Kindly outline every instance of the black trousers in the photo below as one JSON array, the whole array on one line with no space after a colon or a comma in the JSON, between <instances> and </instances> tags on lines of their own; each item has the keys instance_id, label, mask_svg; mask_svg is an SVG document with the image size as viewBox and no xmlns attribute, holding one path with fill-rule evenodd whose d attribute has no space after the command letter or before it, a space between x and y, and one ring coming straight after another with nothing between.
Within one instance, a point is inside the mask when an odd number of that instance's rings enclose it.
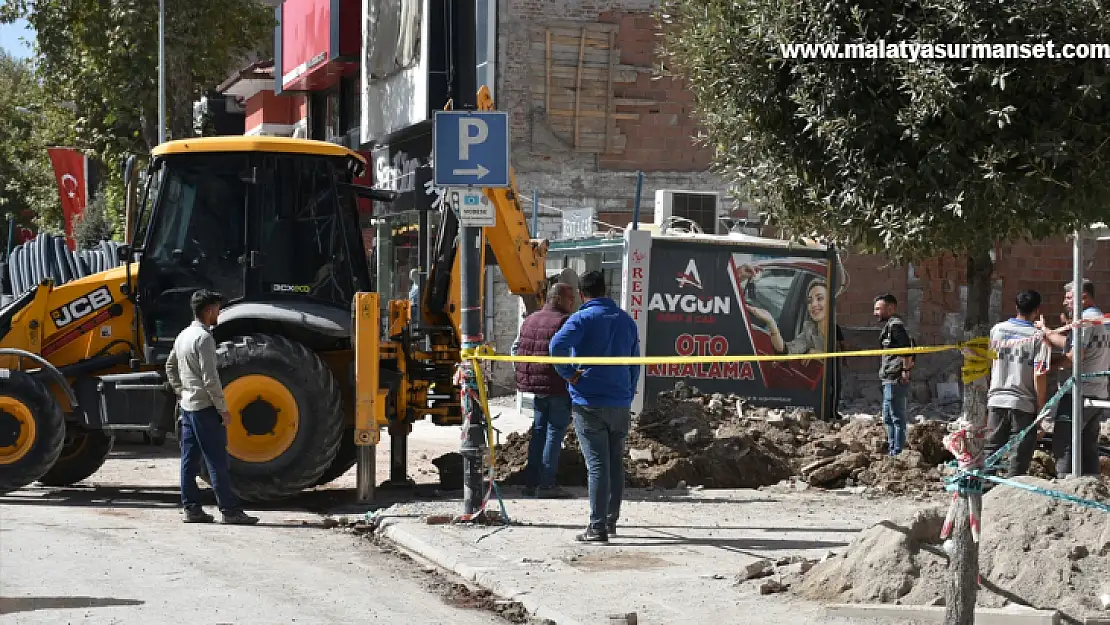
<instances>
[{"instance_id":1,"label":"black trousers","mask_svg":"<svg viewBox=\"0 0 1110 625\"><path fill-rule=\"evenodd\" d=\"M1005 445L1015 436L1032 424L1035 419L1035 414L1014 409L991 407L989 411L988 426L989 431L986 450L988 456L992 454ZM1024 437L1010 452L1007 467L1007 476L1011 477L1026 474L1029 469L1035 449L1037 438L1035 430Z\"/></svg>"},{"instance_id":2,"label":"black trousers","mask_svg":"<svg viewBox=\"0 0 1110 625\"><path fill-rule=\"evenodd\" d=\"M1098 445L1103 409L1084 405L1079 425L1081 429L1081 474L1086 475L1100 475ZM1072 470L1071 453L1072 431L1072 395L1062 397L1052 436L1053 452L1058 477L1069 475Z\"/></svg>"}]
</instances>

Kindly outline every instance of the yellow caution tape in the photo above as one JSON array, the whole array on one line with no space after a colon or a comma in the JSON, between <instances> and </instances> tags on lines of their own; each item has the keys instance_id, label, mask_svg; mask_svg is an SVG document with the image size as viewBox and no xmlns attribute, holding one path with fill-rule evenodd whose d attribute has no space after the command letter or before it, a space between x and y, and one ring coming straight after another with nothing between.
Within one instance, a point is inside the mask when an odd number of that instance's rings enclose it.
<instances>
[{"instance_id":1,"label":"yellow caution tape","mask_svg":"<svg viewBox=\"0 0 1110 625\"><path fill-rule=\"evenodd\" d=\"M473 352L469 358L473 367L481 408L486 418L487 430L487 443L489 451L489 457L491 476L495 466L495 436L489 409L485 383L482 369L479 365L478 359L474 354L482 353L486 351L492 353L493 349L488 346L481 346L476 350L466 350Z\"/></svg>"},{"instance_id":2,"label":"yellow caution tape","mask_svg":"<svg viewBox=\"0 0 1110 625\"><path fill-rule=\"evenodd\" d=\"M962 349L964 361L961 371L962 381L967 385L989 374L992 366L992 361L998 358L997 352L989 348L989 339L985 337L978 337L962 344Z\"/></svg>"},{"instance_id":3,"label":"yellow caution tape","mask_svg":"<svg viewBox=\"0 0 1110 625\"><path fill-rule=\"evenodd\" d=\"M545 364L584 364L599 365L696 364L736 362L760 362L828 359L866 356L917 355L959 350L979 347L974 341L951 345L901 348L884 350L880 349L845 352L767 355L686 356L596 357L513 356L496 354L490 346L483 346L477 349L462 349L462 358L488 361Z\"/></svg>"},{"instance_id":4,"label":"yellow caution tape","mask_svg":"<svg viewBox=\"0 0 1110 625\"><path fill-rule=\"evenodd\" d=\"M730 363L735 362L773 362L807 360L822 360L838 358L883 356L910 356L960 350L964 357L962 376L964 383L970 383L988 374L991 368L991 361L997 359L997 352L989 348L989 339L984 336L967 341L949 345L851 351L847 352L763 355L693 356L590 357L514 356L496 354L494 349L487 345L462 350L462 358L466 360L544 364L605 365L649 365Z\"/></svg>"}]
</instances>

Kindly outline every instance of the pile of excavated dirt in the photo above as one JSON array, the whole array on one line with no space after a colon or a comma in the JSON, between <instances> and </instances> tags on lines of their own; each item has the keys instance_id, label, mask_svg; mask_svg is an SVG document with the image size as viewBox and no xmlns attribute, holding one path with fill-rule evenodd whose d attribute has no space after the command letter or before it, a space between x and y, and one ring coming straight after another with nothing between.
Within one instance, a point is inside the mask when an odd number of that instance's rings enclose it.
<instances>
[{"instance_id":1,"label":"pile of excavated dirt","mask_svg":"<svg viewBox=\"0 0 1110 625\"><path fill-rule=\"evenodd\" d=\"M902 493L940 490L943 486L937 466L951 458L941 445L946 428L936 421L911 425L908 434L908 450L895 459L887 456L885 429L869 420L853 420L847 423L829 423L815 419L812 412L804 409L775 409L747 407L737 396L703 395L679 382L673 392L662 394L655 405L635 417L627 440L626 479L629 486L671 488L684 485L714 488L759 488L797 477L816 487L862 486L879 492ZM523 484L530 433L510 435L497 451L497 476L507 484ZM585 485L587 472L573 430L567 434L556 481L564 485Z\"/></svg>"},{"instance_id":2,"label":"pile of excavated dirt","mask_svg":"<svg viewBox=\"0 0 1110 625\"><path fill-rule=\"evenodd\" d=\"M1095 616L1106 616L1100 597L1110 590L1110 514L1015 488L997 487L984 495L980 557L982 583L978 598L979 606L996 607L1017 604L1043 609L1058 609L1065 617L1078 620ZM809 600L838 603L895 603L918 605L943 605L947 558L938 538L946 511L938 506L919 511L909 520L880 522L857 537L846 552L815 565L794 589ZM1110 504L1110 482L1095 477L1052 482L1025 476L1020 481Z\"/></svg>"}]
</instances>

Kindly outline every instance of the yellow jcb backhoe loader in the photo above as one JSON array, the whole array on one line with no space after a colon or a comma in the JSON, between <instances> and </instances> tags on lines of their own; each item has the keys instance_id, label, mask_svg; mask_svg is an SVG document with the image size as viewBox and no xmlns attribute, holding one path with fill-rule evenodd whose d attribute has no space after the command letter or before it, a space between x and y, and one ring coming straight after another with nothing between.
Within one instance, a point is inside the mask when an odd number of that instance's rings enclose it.
<instances>
[{"instance_id":1,"label":"yellow jcb backhoe loader","mask_svg":"<svg viewBox=\"0 0 1110 625\"><path fill-rule=\"evenodd\" d=\"M408 301L389 301L387 320L380 322L357 215L357 196L387 201L393 196L351 183L367 164L359 154L328 142L262 137L215 137L172 141L155 148L147 171L148 184L137 205L130 245L120 247L122 266L58 286L44 280L0 312L0 494L36 482L65 486L89 477L102 465L111 450L114 432L132 430L161 433L174 429L175 405L161 370L176 335L190 322L189 295L198 288L217 289L229 299L213 332L219 346L220 372L232 417L228 430L233 487L245 500L258 501L281 499L335 479L355 463L357 445L376 445L380 428L388 428L395 442L393 463L404 466L405 440L413 422L430 415L437 424L453 425L461 422L460 401L452 377L459 360L458 224L452 210L441 211L439 233L416 323L409 319ZM543 298L546 243L531 238L514 188L485 191L499 213L496 225L484 234L511 288L533 310ZM494 108L486 88L479 93L480 109Z\"/></svg>"}]
</instances>

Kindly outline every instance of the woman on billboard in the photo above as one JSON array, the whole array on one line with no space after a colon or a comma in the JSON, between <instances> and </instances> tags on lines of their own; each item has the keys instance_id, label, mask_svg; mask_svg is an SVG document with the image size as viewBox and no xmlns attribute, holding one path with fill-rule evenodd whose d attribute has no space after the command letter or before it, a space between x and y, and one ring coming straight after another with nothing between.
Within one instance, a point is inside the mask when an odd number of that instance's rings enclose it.
<instances>
[{"instance_id":1,"label":"woman on billboard","mask_svg":"<svg viewBox=\"0 0 1110 625\"><path fill-rule=\"evenodd\" d=\"M798 335L791 342L784 341L776 320L770 312L754 306L747 307L753 317L761 321L767 328L774 350L780 354L793 354L824 353L827 342L827 302L828 292L826 280L816 279L811 282L807 289L807 316Z\"/></svg>"}]
</instances>

